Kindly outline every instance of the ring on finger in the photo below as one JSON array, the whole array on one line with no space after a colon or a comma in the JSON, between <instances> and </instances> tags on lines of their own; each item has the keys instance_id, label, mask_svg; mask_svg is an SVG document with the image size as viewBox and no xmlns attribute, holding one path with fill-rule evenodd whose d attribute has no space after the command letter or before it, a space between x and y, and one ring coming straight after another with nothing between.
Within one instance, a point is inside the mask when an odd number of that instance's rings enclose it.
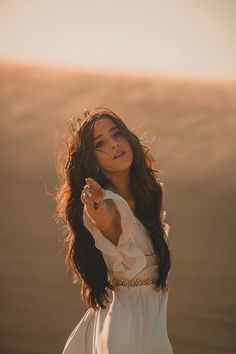
<instances>
[{"instance_id":1,"label":"ring on finger","mask_svg":"<svg viewBox=\"0 0 236 354\"><path fill-rule=\"evenodd\" d=\"M87 194L90 198L94 195L93 194L89 189L87 192Z\"/></svg>"}]
</instances>

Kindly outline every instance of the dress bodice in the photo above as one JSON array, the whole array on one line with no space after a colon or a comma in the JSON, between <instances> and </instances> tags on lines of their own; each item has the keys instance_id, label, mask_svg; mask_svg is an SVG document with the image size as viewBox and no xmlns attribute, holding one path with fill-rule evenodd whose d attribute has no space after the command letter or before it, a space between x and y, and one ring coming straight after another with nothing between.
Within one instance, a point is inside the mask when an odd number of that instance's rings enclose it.
<instances>
[{"instance_id":1,"label":"dress bodice","mask_svg":"<svg viewBox=\"0 0 236 354\"><path fill-rule=\"evenodd\" d=\"M114 202L121 216L121 222L122 232L119 239L118 245L116 246L102 234L100 230L96 228L93 222L87 212L86 205L84 208L83 217L85 226L95 239L95 246L102 251L103 257L107 267L108 272L118 272L127 278L131 278L135 276L139 273L149 269L150 270L157 269L157 262L152 242L144 225L136 218L126 200L119 195L107 189L104 189L104 199L112 199ZM170 226L166 223L166 231L169 231Z\"/></svg>"}]
</instances>

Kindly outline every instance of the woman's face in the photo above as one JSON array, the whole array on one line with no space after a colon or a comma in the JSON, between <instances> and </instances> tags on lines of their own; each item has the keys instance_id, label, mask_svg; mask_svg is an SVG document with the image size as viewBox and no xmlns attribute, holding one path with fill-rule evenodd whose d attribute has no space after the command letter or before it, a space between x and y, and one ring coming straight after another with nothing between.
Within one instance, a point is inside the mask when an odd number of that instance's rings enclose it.
<instances>
[{"instance_id":1,"label":"woman's face","mask_svg":"<svg viewBox=\"0 0 236 354\"><path fill-rule=\"evenodd\" d=\"M133 153L130 144L122 134L120 130L112 119L106 118L102 118L94 124L93 132L94 134L94 153L99 165L100 169L106 172L114 172L121 171L129 169L132 163L133 157Z\"/></svg>"}]
</instances>

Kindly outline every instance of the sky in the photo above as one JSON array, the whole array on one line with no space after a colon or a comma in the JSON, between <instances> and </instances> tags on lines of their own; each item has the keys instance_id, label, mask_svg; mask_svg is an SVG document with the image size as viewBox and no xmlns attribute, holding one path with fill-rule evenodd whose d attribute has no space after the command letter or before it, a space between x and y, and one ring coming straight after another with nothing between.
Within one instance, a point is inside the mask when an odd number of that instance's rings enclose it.
<instances>
[{"instance_id":1,"label":"sky","mask_svg":"<svg viewBox=\"0 0 236 354\"><path fill-rule=\"evenodd\" d=\"M0 61L12 61L91 70L134 72L140 72L173 76L202 77L211 78L236 79L236 0L230 0L95 0L0 0Z\"/></svg>"}]
</instances>

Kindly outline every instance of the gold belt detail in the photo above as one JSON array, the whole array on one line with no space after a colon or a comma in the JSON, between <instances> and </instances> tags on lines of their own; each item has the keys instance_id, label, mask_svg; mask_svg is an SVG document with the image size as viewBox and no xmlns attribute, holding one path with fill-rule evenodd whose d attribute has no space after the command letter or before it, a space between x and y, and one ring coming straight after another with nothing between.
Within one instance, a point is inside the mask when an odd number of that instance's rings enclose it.
<instances>
[{"instance_id":1,"label":"gold belt detail","mask_svg":"<svg viewBox=\"0 0 236 354\"><path fill-rule=\"evenodd\" d=\"M156 282L156 280L149 276L145 279L141 279L135 278L131 279L123 278L119 280L120 279L111 278L110 281L111 284L116 287L118 286L133 287L138 287L142 285L146 285L155 284ZM154 289L155 290L158 292L161 291L164 293L170 290L169 286L168 285L164 288L159 287Z\"/></svg>"}]
</instances>

